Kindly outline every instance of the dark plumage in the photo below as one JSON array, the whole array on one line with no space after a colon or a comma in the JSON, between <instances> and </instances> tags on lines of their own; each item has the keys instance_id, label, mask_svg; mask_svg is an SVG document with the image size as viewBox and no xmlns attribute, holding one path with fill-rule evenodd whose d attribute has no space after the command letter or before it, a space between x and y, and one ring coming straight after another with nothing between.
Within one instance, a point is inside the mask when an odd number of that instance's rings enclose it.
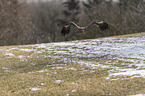
<instances>
[{"instance_id":1,"label":"dark plumage","mask_svg":"<svg viewBox=\"0 0 145 96\"><path fill-rule=\"evenodd\" d=\"M97 23L95 20L95 22L99 27L101 30L105 30L109 29L109 27L107 23L102 21L98 21Z\"/></svg>"},{"instance_id":2,"label":"dark plumage","mask_svg":"<svg viewBox=\"0 0 145 96\"><path fill-rule=\"evenodd\" d=\"M66 35L64 34L69 34L70 33L70 29L71 25L65 25L62 29L61 33L63 37L64 36Z\"/></svg>"},{"instance_id":3,"label":"dark plumage","mask_svg":"<svg viewBox=\"0 0 145 96\"><path fill-rule=\"evenodd\" d=\"M110 28L109 27L107 23L103 21L93 20L95 21L93 21L89 24L87 26L83 27L78 26L77 24L71 21L71 22L66 23L63 27L61 31L62 36L66 36L65 35L70 33L70 31L71 25L72 25L78 28L79 32L81 33L85 33L88 29L90 25L94 24L98 25L96 26L98 27L102 30L106 30Z\"/></svg>"}]
</instances>

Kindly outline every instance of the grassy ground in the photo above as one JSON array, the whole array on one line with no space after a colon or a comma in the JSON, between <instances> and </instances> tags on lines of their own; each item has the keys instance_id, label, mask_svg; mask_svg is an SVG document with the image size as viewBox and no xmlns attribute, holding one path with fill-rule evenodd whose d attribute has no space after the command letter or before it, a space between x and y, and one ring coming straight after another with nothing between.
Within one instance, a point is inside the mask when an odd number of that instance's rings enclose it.
<instances>
[{"instance_id":1,"label":"grassy ground","mask_svg":"<svg viewBox=\"0 0 145 96\"><path fill-rule=\"evenodd\" d=\"M79 64L78 62L64 62L70 60L70 58L76 59L76 58L71 55L65 54L59 54L54 52L54 49L59 49L60 46L55 46L55 47L51 52L46 50L48 50L48 49L41 47L42 48L37 48L34 46L7 46L3 47L0 47L0 96L106 96L110 95L117 96L123 96L137 94L145 94L145 78L141 77L136 77L132 78L132 76L110 76L111 79L106 79L110 73L111 67L107 68L97 67L99 68L91 68L84 64ZM115 59L111 60L110 58L103 58L106 56L101 56L103 57L98 57L94 58L90 57L86 58L87 57L77 57L76 61L79 60L84 60L88 62L95 62L94 64L99 62L100 63L104 66L109 64L107 63L115 65L114 66L121 67L125 68L128 67L127 64L133 64L129 61L127 61ZM133 68L137 68L138 67L132 65L131 67ZM62 53L69 50L64 49ZM78 56L82 53L77 53ZM126 37L130 36L132 35L128 35ZM61 57L62 58L57 58L57 57ZM135 36L137 35L133 35L131 36ZM65 58L65 60L61 59ZM116 37L119 38L121 37ZM79 41L82 42L84 41ZM85 49L80 49L83 50Z\"/></svg>"}]
</instances>

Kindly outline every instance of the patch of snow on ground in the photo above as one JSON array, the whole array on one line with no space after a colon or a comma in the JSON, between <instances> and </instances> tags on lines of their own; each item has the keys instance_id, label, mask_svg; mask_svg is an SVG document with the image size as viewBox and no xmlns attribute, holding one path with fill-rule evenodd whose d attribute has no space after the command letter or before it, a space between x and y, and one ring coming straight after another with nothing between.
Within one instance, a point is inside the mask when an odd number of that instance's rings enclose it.
<instances>
[{"instance_id":1,"label":"patch of snow on ground","mask_svg":"<svg viewBox=\"0 0 145 96\"><path fill-rule=\"evenodd\" d=\"M69 94L65 94L67 95L63 95L65 96L69 96Z\"/></svg>"},{"instance_id":2,"label":"patch of snow on ground","mask_svg":"<svg viewBox=\"0 0 145 96\"><path fill-rule=\"evenodd\" d=\"M64 70L78 70L75 68L67 68Z\"/></svg>"},{"instance_id":3,"label":"patch of snow on ground","mask_svg":"<svg viewBox=\"0 0 145 96\"><path fill-rule=\"evenodd\" d=\"M35 50L32 49L19 49L20 51L31 52Z\"/></svg>"},{"instance_id":4,"label":"patch of snow on ground","mask_svg":"<svg viewBox=\"0 0 145 96\"><path fill-rule=\"evenodd\" d=\"M35 87L37 88L28 88L32 90L30 91L36 91L41 89L39 88Z\"/></svg>"},{"instance_id":5,"label":"patch of snow on ground","mask_svg":"<svg viewBox=\"0 0 145 96\"><path fill-rule=\"evenodd\" d=\"M130 76L135 75L140 75L140 76L145 78L145 70L135 70L131 69L133 70L128 70L127 72L127 70L124 72L121 71L117 73L112 73L108 75L110 76L112 76L123 75L121 76L126 75Z\"/></svg>"},{"instance_id":6,"label":"patch of snow on ground","mask_svg":"<svg viewBox=\"0 0 145 96\"><path fill-rule=\"evenodd\" d=\"M19 55L18 58L23 59L25 57L23 55Z\"/></svg>"},{"instance_id":7,"label":"patch of snow on ground","mask_svg":"<svg viewBox=\"0 0 145 96\"><path fill-rule=\"evenodd\" d=\"M111 68L109 72L110 73L109 76L125 75L134 76L134 75L138 76L138 75L145 78L145 70L144 72L145 64L145 40L145 36L140 36L142 37L132 37L112 38L106 38L87 40L66 42L54 43L40 44L32 45L36 48L43 48L49 52L54 52L54 55L56 56L50 55L52 56L48 55L54 59L62 59L59 61L62 61L66 63L71 62L75 63L84 64L93 69L103 68L101 69L107 68ZM69 55L64 57L63 56L63 55ZM119 65L123 65L121 66L119 68ZM85 58L86 59L81 59L81 58ZM122 67L125 66L127 67Z\"/></svg>"},{"instance_id":8,"label":"patch of snow on ground","mask_svg":"<svg viewBox=\"0 0 145 96\"><path fill-rule=\"evenodd\" d=\"M43 83L41 83L41 85L46 85Z\"/></svg>"},{"instance_id":9,"label":"patch of snow on ground","mask_svg":"<svg viewBox=\"0 0 145 96\"><path fill-rule=\"evenodd\" d=\"M5 50L7 51L16 50L14 49L18 50L20 49L16 47L17 48L12 48Z\"/></svg>"},{"instance_id":10,"label":"patch of snow on ground","mask_svg":"<svg viewBox=\"0 0 145 96\"><path fill-rule=\"evenodd\" d=\"M108 78L111 76L123 75L127 75L135 77L135 76L139 76L145 78L145 36L141 36L139 37L131 37L111 38L103 38L95 39L83 40L79 41L79 40L67 42L54 43L38 44L32 45L28 45L29 48L29 46L33 47L31 49L19 48L15 48L9 49L6 51L7 53L4 55L15 56L14 54L10 53L8 51L16 49L21 51L30 52L34 51L34 54L39 54L45 52L47 53L48 51L48 55L40 55L47 58L51 58L51 60L58 60L59 62L70 63L84 64L93 69L103 69L107 68L111 69L107 72L109 72ZM18 58L24 58L23 56L19 55ZM47 65L47 67L49 67L54 65L56 64L51 64L53 65ZM55 68L59 69L61 69L63 68L57 67ZM75 69L69 69L72 70L77 70ZM40 48L44 48L42 49L40 51Z\"/></svg>"},{"instance_id":11,"label":"patch of snow on ground","mask_svg":"<svg viewBox=\"0 0 145 96\"><path fill-rule=\"evenodd\" d=\"M9 56L15 57L15 55L11 53L7 53L4 55Z\"/></svg>"},{"instance_id":12,"label":"patch of snow on ground","mask_svg":"<svg viewBox=\"0 0 145 96\"><path fill-rule=\"evenodd\" d=\"M58 83L65 82L63 80L57 80L53 83Z\"/></svg>"},{"instance_id":13,"label":"patch of snow on ground","mask_svg":"<svg viewBox=\"0 0 145 96\"><path fill-rule=\"evenodd\" d=\"M135 95L127 95L130 96L145 96L145 94L137 94Z\"/></svg>"},{"instance_id":14,"label":"patch of snow on ground","mask_svg":"<svg viewBox=\"0 0 145 96\"><path fill-rule=\"evenodd\" d=\"M2 69L7 70L11 68L8 68L2 67Z\"/></svg>"},{"instance_id":15,"label":"patch of snow on ground","mask_svg":"<svg viewBox=\"0 0 145 96\"><path fill-rule=\"evenodd\" d=\"M48 69L44 69L44 70L35 71L38 72L44 72L48 71Z\"/></svg>"},{"instance_id":16,"label":"patch of snow on ground","mask_svg":"<svg viewBox=\"0 0 145 96\"><path fill-rule=\"evenodd\" d=\"M76 90L72 90L71 92L76 92Z\"/></svg>"}]
</instances>

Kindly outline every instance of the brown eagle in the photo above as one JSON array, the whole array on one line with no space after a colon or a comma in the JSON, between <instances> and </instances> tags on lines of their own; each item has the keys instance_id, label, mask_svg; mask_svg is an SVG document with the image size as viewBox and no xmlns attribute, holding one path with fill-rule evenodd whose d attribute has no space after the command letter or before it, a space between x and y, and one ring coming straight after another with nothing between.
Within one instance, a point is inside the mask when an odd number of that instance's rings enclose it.
<instances>
[{"instance_id":1,"label":"brown eagle","mask_svg":"<svg viewBox=\"0 0 145 96\"><path fill-rule=\"evenodd\" d=\"M110 29L109 28L109 27L107 23L103 21L95 20L93 21L89 24L87 26L83 27L78 26L77 24L71 21L65 24L64 25L61 31L61 35L64 36L67 34L71 33L70 32L71 25L74 25L72 26L77 27L80 33L84 33L87 32L88 29L90 25L94 24L98 25L96 26L98 27L102 30Z\"/></svg>"}]
</instances>

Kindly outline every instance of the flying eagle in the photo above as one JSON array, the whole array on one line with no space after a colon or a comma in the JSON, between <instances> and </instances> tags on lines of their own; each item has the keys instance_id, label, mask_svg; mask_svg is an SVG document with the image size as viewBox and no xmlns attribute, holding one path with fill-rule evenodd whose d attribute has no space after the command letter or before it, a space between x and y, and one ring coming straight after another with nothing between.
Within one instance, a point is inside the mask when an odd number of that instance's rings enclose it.
<instances>
[{"instance_id":1,"label":"flying eagle","mask_svg":"<svg viewBox=\"0 0 145 96\"><path fill-rule=\"evenodd\" d=\"M109 28L109 27L107 23L103 21L95 20L93 21L89 24L87 26L83 27L78 26L77 24L71 21L65 24L64 25L61 31L62 36L66 36L65 35L70 33L71 24L72 25L75 27L77 27L80 33L85 33L88 29L90 25L94 24L98 25L96 26L98 27L102 30L110 29Z\"/></svg>"}]
</instances>

